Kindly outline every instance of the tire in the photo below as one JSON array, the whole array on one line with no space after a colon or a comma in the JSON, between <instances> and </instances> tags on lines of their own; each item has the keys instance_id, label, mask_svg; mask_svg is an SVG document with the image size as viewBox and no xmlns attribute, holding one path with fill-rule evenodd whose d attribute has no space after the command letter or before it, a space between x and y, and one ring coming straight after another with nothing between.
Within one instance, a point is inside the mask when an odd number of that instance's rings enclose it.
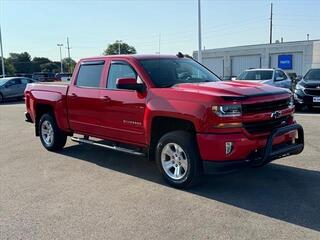
<instances>
[{"instance_id":1,"label":"tire","mask_svg":"<svg viewBox=\"0 0 320 240\"><path fill-rule=\"evenodd\" d=\"M202 168L201 161L195 139L190 133L183 131L174 131L168 133L161 137L158 143L156 150L156 162L160 172L165 181L170 185L177 188L187 188L195 185L200 182L201 178L203 174Z\"/></svg>"},{"instance_id":2,"label":"tire","mask_svg":"<svg viewBox=\"0 0 320 240\"><path fill-rule=\"evenodd\" d=\"M61 149L65 146L67 138L67 135L62 132L59 128L54 118L51 114L45 113L47 114L42 115L39 122L39 134L42 145L48 150L51 151L57 151Z\"/></svg>"},{"instance_id":3,"label":"tire","mask_svg":"<svg viewBox=\"0 0 320 240\"><path fill-rule=\"evenodd\" d=\"M4 100L4 98L2 94L0 92L0 102L1 104Z\"/></svg>"}]
</instances>

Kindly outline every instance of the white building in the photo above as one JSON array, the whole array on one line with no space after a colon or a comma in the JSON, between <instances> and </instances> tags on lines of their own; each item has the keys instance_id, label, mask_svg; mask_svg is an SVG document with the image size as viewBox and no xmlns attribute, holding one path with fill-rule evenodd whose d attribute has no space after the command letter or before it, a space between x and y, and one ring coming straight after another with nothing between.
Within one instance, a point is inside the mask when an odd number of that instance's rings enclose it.
<instances>
[{"instance_id":1,"label":"white building","mask_svg":"<svg viewBox=\"0 0 320 240\"><path fill-rule=\"evenodd\" d=\"M309 68L320 68L320 40L310 40L308 41L301 41L266 44L252 45L212 49L207 49L202 51L202 63L214 72L219 76L238 76L243 71L250 68L281 68L289 73L295 73L298 75L304 75ZM195 51L192 56L197 60L197 51Z\"/></svg>"}]
</instances>

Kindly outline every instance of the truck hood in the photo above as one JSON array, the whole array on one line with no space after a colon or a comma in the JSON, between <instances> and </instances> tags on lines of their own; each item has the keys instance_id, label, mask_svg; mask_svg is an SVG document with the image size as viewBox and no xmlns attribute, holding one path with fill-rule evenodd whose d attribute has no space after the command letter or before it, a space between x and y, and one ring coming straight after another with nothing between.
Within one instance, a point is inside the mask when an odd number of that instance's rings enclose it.
<instances>
[{"instance_id":1,"label":"truck hood","mask_svg":"<svg viewBox=\"0 0 320 240\"><path fill-rule=\"evenodd\" d=\"M188 83L178 84L173 87L183 91L188 91L217 96L224 97L245 98L249 97L283 94L289 93L289 90L268 85L260 83L250 81L246 81L240 80L242 81L226 81L197 83Z\"/></svg>"}]
</instances>

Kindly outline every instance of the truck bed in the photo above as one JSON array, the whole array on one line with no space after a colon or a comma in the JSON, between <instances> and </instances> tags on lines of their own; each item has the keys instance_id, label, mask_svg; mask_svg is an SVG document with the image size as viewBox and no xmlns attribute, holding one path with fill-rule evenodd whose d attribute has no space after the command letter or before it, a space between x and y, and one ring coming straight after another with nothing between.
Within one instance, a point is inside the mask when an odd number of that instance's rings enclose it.
<instances>
[{"instance_id":1,"label":"truck bed","mask_svg":"<svg viewBox=\"0 0 320 240\"><path fill-rule=\"evenodd\" d=\"M59 93L64 96L67 94L68 86L69 88L69 83L65 82L38 82L40 83L36 83L28 84L25 91L27 92L38 91L42 91L55 92Z\"/></svg>"}]
</instances>

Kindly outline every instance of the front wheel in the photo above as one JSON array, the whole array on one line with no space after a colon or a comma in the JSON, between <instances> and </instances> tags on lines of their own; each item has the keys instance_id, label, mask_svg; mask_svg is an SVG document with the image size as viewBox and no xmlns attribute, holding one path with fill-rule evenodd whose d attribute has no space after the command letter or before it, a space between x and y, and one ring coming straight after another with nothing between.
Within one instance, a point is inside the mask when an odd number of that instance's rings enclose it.
<instances>
[{"instance_id":1,"label":"front wheel","mask_svg":"<svg viewBox=\"0 0 320 240\"><path fill-rule=\"evenodd\" d=\"M39 133L42 144L47 150L51 151L55 151L59 150L63 148L65 144L67 139L67 135L62 132L59 128L54 118L51 114L45 114L41 116L39 123Z\"/></svg>"},{"instance_id":2,"label":"front wheel","mask_svg":"<svg viewBox=\"0 0 320 240\"><path fill-rule=\"evenodd\" d=\"M171 185L177 188L185 188L190 187L198 183L202 175L202 171L201 162L195 140L193 136L189 133L184 131L175 131L165 134L159 141L156 151L156 161L159 169L165 181Z\"/></svg>"}]
</instances>

